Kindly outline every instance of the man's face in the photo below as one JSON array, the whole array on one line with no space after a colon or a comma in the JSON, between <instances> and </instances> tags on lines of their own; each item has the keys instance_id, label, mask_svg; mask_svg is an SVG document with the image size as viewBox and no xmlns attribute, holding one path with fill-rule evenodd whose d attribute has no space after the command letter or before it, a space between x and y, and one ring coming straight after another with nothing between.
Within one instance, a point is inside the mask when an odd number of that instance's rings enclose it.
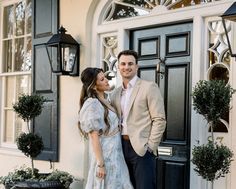
<instances>
[{"instance_id":1,"label":"man's face","mask_svg":"<svg viewBox=\"0 0 236 189\"><path fill-rule=\"evenodd\" d=\"M126 79L131 80L137 73L138 69L138 65L136 63L134 56L130 55L121 55L118 61L119 61L118 64L118 68L123 79Z\"/></svg>"}]
</instances>

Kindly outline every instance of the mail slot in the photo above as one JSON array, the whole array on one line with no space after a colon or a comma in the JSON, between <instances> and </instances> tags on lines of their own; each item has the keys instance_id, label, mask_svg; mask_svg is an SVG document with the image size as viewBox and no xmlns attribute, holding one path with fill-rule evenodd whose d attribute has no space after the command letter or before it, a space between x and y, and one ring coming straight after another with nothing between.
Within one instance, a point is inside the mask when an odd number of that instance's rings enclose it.
<instances>
[{"instance_id":1,"label":"mail slot","mask_svg":"<svg viewBox=\"0 0 236 189\"><path fill-rule=\"evenodd\" d=\"M172 151L172 147L168 147L160 146L158 148L158 155L171 156L173 155Z\"/></svg>"}]
</instances>

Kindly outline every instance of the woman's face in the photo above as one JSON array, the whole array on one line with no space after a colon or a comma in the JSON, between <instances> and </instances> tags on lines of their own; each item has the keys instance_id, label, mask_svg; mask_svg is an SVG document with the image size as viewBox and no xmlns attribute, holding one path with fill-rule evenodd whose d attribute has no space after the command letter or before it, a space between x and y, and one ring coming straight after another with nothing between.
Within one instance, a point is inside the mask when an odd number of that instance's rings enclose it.
<instances>
[{"instance_id":1,"label":"woman's face","mask_svg":"<svg viewBox=\"0 0 236 189\"><path fill-rule=\"evenodd\" d=\"M110 86L109 85L108 80L105 76L103 72L100 72L97 76L96 84L95 87L96 85L96 90L98 93L101 92L108 91L110 90Z\"/></svg>"}]
</instances>

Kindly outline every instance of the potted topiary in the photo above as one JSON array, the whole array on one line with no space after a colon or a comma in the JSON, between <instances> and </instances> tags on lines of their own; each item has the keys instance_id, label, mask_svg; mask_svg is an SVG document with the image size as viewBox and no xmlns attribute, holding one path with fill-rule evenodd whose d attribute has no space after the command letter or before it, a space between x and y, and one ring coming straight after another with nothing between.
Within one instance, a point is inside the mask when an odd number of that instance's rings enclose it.
<instances>
[{"instance_id":1,"label":"potted topiary","mask_svg":"<svg viewBox=\"0 0 236 189\"><path fill-rule=\"evenodd\" d=\"M17 115L21 118L27 123L28 133L21 133L17 140L16 139L18 149L22 151L28 158L29 156L31 160L32 172L32 176L34 176L34 158L35 158L40 154L43 149L43 142L42 137L35 133L34 133L33 129L30 129L30 120L31 120L40 115L42 111L43 105L46 99L42 96L36 94L30 95L26 95L24 94L19 97L18 101L14 105L13 103L13 108Z\"/></svg>"},{"instance_id":2,"label":"potted topiary","mask_svg":"<svg viewBox=\"0 0 236 189\"><path fill-rule=\"evenodd\" d=\"M210 181L212 189L214 188L214 181L219 178L225 176L229 171L233 155L233 153L226 145L215 143L214 132L214 127L219 120L225 112L229 111L230 107L230 103L232 96L235 91L227 84L223 81L219 80L210 80L212 81L200 80L196 85L193 90L192 96L193 98L193 106L197 113L203 115L207 122L210 127L212 140L208 140L207 144L205 144L198 146L194 146L192 153L193 157L191 162L196 166L194 169L198 174L208 181Z\"/></svg>"},{"instance_id":3,"label":"potted topiary","mask_svg":"<svg viewBox=\"0 0 236 189\"><path fill-rule=\"evenodd\" d=\"M5 177L0 177L0 184L4 184L7 189L12 187L17 188L53 188L57 189L62 188L69 188L69 186L73 181L73 176L66 172L62 171L56 170L51 173L47 174L40 174L38 169L34 168L34 159L40 154L43 149L43 142L42 137L35 133L34 134L34 129L30 128L30 121L41 114L43 107L43 105L46 100L43 96L36 94L28 95L24 94L20 96L17 103L13 104L13 109L19 117L23 119L27 123L28 133L21 133L16 140L17 145L18 149L22 151L25 155L31 159L31 168L26 167L22 167L11 172Z\"/></svg>"},{"instance_id":4,"label":"potted topiary","mask_svg":"<svg viewBox=\"0 0 236 189\"><path fill-rule=\"evenodd\" d=\"M36 188L53 189L69 189L70 184L76 179L73 176L67 172L58 170L55 170L48 174L43 174L39 173L39 170L35 168L34 171L34 177L32 177L32 169L28 167L23 166L18 169L16 169L12 172L9 172L7 176L0 177L0 184L4 185L6 189L12 189L10 188L18 189L16 188L32 189Z\"/></svg>"}]
</instances>

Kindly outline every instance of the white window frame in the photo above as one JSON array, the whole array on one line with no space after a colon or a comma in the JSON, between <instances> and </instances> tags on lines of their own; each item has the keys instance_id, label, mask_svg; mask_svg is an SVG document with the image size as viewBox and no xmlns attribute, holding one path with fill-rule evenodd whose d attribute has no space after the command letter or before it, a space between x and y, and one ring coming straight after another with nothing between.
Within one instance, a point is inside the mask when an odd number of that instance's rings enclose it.
<instances>
[{"instance_id":1,"label":"white window frame","mask_svg":"<svg viewBox=\"0 0 236 189\"><path fill-rule=\"evenodd\" d=\"M0 53L0 65L0 84L1 82L0 89L0 98L1 96L0 103L0 119L1 117L0 124L0 151L4 153L6 149L10 149L10 150L14 149L18 151L16 145L14 141L9 142L5 142L4 140L6 136L4 135L5 133L5 126L4 126L6 121L5 118L5 111L9 110L13 111L12 105L11 107L6 107L6 100L5 99L7 98L6 93L7 93L6 86L7 78L9 77L13 77L14 81L13 98L12 103L16 102L17 98L16 91L17 81L17 77L24 76L28 77L27 81L27 85L25 93L31 93L31 81L32 69L28 71L7 72L3 72L3 47L3 40L4 42L3 35L3 22L4 16L3 12L4 8L11 5L15 5L23 0L0 0ZM12 122L13 124L12 135L13 141L16 137L15 135L16 116L14 112L13 114L13 118ZM24 49L26 49L26 38L32 36L30 32L29 34L24 34L19 37L24 39ZM26 124L22 121L22 125L24 129ZM18 38L18 36L14 36L12 39L14 40ZM27 23L25 25L25 30L26 32L26 27ZM15 27L13 27L14 32L15 31ZM15 46L13 46L13 49L15 49ZM31 64L32 62L32 56L31 58ZM14 61L13 59L12 62Z\"/></svg>"}]
</instances>

